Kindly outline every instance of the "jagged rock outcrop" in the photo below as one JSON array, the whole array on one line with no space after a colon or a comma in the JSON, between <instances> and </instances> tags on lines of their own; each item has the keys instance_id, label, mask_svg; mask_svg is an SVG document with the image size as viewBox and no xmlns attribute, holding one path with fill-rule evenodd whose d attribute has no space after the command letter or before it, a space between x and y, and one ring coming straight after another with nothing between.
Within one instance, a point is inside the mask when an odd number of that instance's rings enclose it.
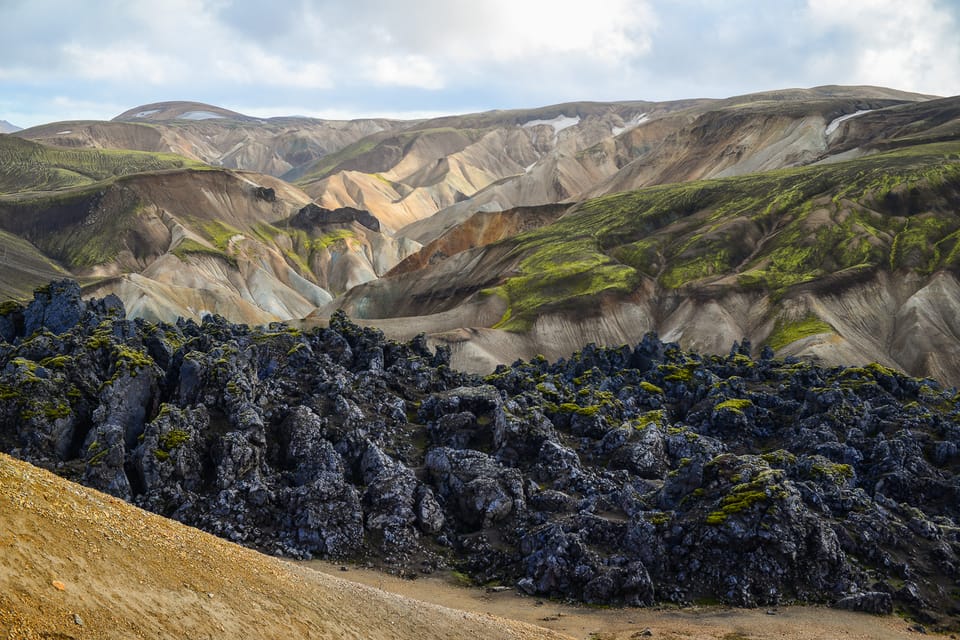
<instances>
[{"instance_id":1,"label":"jagged rock outcrop","mask_svg":"<svg viewBox=\"0 0 960 640\"><path fill-rule=\"evenodd\" d=\"M544 357L503 367L484 379L451 370L448 352L427 350L424 337L402 344L335 314L328 327L302 332L277 324L255 329L216 318L171 324L126 321L116 301L80 302L75 285L55 282L26 307L5 308L0 314L50 319L29 335L23 322L10 321L0 348L0 448L157 512L265 551L296 557L367 558L407 572L455 565L478 581L501 580L531 594L633 605L718 600L746 607L806 600L879 613L901 606L931 624L954 625L960 613L942 585L960 580L960 438L958 396L931 380L908 377L881 366L823 368L794 359L752 358L746 342L722 356L702 356L648 335L636 347L588 348L551 364Z\"/></svg>"},{"instance_id":2,"label":"jagged rock outcrop","mask_svg":"<svg viewBox=\"0 0 960 640\"><path fill-rule=\"evenodd\" d=\"M351 207L343 207L331 210L322 208L313 203L309 203L295 214L289 221L290 225L310 231L313 227L329 224L347 224L356 222L373 231L378 233L381 229L379 220L369 212Z\"/></svg>"}]
</instances>

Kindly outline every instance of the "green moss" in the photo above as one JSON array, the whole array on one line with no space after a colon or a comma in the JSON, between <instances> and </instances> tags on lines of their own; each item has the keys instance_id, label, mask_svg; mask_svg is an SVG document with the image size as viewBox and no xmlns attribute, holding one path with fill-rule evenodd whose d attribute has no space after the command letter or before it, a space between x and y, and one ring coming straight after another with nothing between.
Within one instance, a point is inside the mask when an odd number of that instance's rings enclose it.
<instances>
[{"instance_id":1,"label":"green moss","mask_svg":"<svg viewBox=\"0 0 960 640\"><path fill-rule=\"evenodd\" d=\"M599 405L595 405L581 406L574 403L561 403L558 408L559 411L565 413L574 413L585 416L593 416L599 411L600 407Z\"/></svg>"},{"instance_id":2,"label":"green moss","mask_svg":"<svg viewBox=\"0 0 960 640\"><path fill-rule=\"evenodd\" d=\"M180 429L173 429L159 436L158 443L161 449L166 452L170 452L178 447L182 445L190 439L190 435L187 431Z\"/></svg>"},{"instance_id":3,"label":"green moss","mask_svg":"<svg viewBox=\"0 0 960 640\"><path fill-rule=\"evenodd\" d=\"M103 449L88 459L87 464L89 466L95 467L100 465L105 457L109 451L109 449Z\"/></svg>"},{"instance_id":4,"label":"green moss","mask_svg":"<svg viewBox=\"0 0 960 640\"><path fill-rule=\"evenodd\" d=\"M854 477L854 471L851 465L847 464L838 464L823 460L814 463L810 469L813 476L819 478L825 479L839 485L843 484Z\"/></svg>"},{"instance_id":5,"label":"green moss","mask_svg":"<svg viewBox=\"0 0 960 640\"><path fill-rule=\"evenodd\" d=\"M13 300L7 300L0 303L0 316L5 316L9 315L14 312L23 311L24 307L20 302Z\"/></svg>"},{"instance_id":6,"label":"green moss","mask_svg":"<svg viewBox=\"0 0 960 640\"><path fill-rule=\"evenodd\" d=\"M291 356L306 348L306 345L303 343L297 343L287 350L286 356Z\"/></svg>"},{"instance_id":7,"label":"green moss","mask_svg":"<svg viewBox=\"0 0 960 640\"><path fill-rule=\"evenodd\" d=\"M15 399L21 397L21 392L18 388L5 384L0 384L0 400L10 400Z\"/></svg>"},{"instance_id":8,"label":"green moss","mask_svg":"<svg viewBox=\"0 0 960 640\"><path fill-rule=\"evenodd\" d=\"M65 369L72 361L72 357L65 355L55 356L41 360L40 365L44 367L56 369Z\"/></svg>"},{"instance_id":9,"label":"green moss","mask_svg":"<svg viewBox=\"0 0 960 640\"><path fill-rule=\"evenodd\" d=\"M659 369L664 375L664 381L673 382L679 382L686 383L692 381L697 365L693 363L683 366L679 366L671 364L659 365Z\"/></svg>"},{"instance_id":10,"label":"green moss","mask_svg":"<svg viewBox=\"0 0 960 640\"><path fill-rule=\"evenodd\" d=\"M509 308L496 327L514 331L528 330L539 311L560 310L574 307L581 308L602 294L631 292L637 282L637 274L634 269L616 262L600 252L596 240L580 232L579 238L563 237L545 243L540 236L534 236L537 242L529 242L530 235L524 233L517 237L521 251L527 254L519 263L519 275L507 279L495 292L508 300Z\"/></svg>"},{"instance_id":11,"label":"green moss","mask_svg":"<svg viewBox=\"0 0 960 640\"><path fill-rule=\"evenodd\" d=\"M43 414L47 419L54 420L64 418L71 414L71 409L68 403L62 402L54 402L43 405Z\"/></svg>"},{"instance_id":12,"label":"green moss","mask_svg":"<svg viewBox=\"0 0 960 640\"><path fill-rule=\"evenodd\" d=\"M644 514L646 520L655 526L662 526L668 524L672 518L670 513L664 512L648 512Z\"/></svg>"},{"instance_id":13,"label":"green moss","mask_svg":"<svg viewBox=\"0 0 960 640\"><path fill-rule=\"evenodd\" d=\"M206 245L190 238L185 238L173 249L172 253L182 261L186 261L189 256L193 255L210 256L226 260L229 262L235 262L223 250Z\"/></svg>"},{"instance_id":14,"label":"green moss","mask_svg":"<svg viewBox=\"0 0 960 640\"><path fill-rule=\"evenodd\" d=\"M707 524L714 525L723 524L731 516L747 511L757 504L786 498L787 494L780 483L783 478L783 470L768 469L761 472L751 481L734 485L730 492L721 499L718 509L710 513L706 519Z\"/></svg>"},{"instance_id":15,"label":"green moss","mask_svg":"<svg viewBox=\"0 0 960 640\"><path fill-rule=\"evenodd\" d=\"M473 580L466 573L456 570L452 570L450 574L454 582L460 586L467 587L473 586Z\"/></svg>"},{"instance_id":16,"label":"green moss","mask_svg":"<svg viewBox=\"0 0 960 640\"><path fill-rule=\"evenodd\" d=\"M19 356L11 359L10 364L17 368L18 383L35 383L41 380L36 374L37 369L40 365L33 361Z\"/></svg>"},{"instance_id":17,"label":"green moss","mask_svg":"<svg viewBox=\"0 0 960 640\"><path fill-rule=\"evenodd\" d=\"M658 395L662 395L665 391L660 387L645 380L640 382L640 388L647 393L652 394Z\"/></svg>"},{"instance_id":18,"label":"green moss","mask_svg":"<svg viewBox=\"0 0 960 640\"><path fill-rule=\"evenodd\" d=\"M113 347L113 355L117 362L126 364L132 370L149 367L155 364L152 358L142 350L133 349L123 344L118 344Z\"/></svg>"},{"instance_id":19,"label":"green moss","mask_svg":"<svg viewBox=\"0 0 960 640\"><path fill-rule=\"evenodd\" d=\"M313 239L311 243L311 248L315 251L319 251L328 249L338 243L345 242L346 240L356 238L356 233L350 229L338 229Z\"/></svg>"},{"instance_id":20,"label":"green moss","mask_svg":"<svg viewBox=\"0 0 960 640\"><path fill-rule=\"evenodd\" d=\"M509 305L498 327L521 331L529 329L539 314L594 304L603 296L622 297L632 292L644 278L656 277L664 288L677 288L691 284L762 289L779 298L791 287L828 276L853 277L894 264L921 271L960 265L960 220L949 206L950 198L960 187L960 141L906 147L845 162L712 180L654 187L601 197L580 204L555 222L503 242L503 254L516 264L515 275L486 293L503 297ZM793 329L812 330L810 325Z\"/></svg>"},{"instance_id":21,"label":"green moss","mask_svg":"<svg viewBox=\"0 0 960 640\"><path fill-rule=\"evenodd\" d=\"M4 159L0 167L0 193L47 192L72 188L131 174L194 167L204 167L201 163L173 154L121 150L53 147L6 135L0 141L0 156Z\"/></svg>"},{"instance_id":22,"label":"green moss","mask_svg":"<svg viewBox=\"0 0 960 640\"><path fill-rule=\"evenodd\" d=\"M875 362L873 362L866 365L865 369L875 376L890 377L895 377L898 375L896 371L892 369Z\"/></svg>"},{"instance_id":23,"label":"green moss","mask_svg":"<svg viewBox=\"0 0 960 640\"><path fill-rule=\"evenodd\" d=\"M761 458L769 464L780 467L789 466L795 464L797 460L795 455L783 449L780 449L775 451L767 453L761 455Z\"/></svg>"},{"instance_id":24,"label":"green moss","mask_svg":"<svg viewBox=\"0 0 960 640\"><path fill-rule=\"evenodd\" d=\"M661 409L662 410L652 410L639 415L634 420L633 424L634 428L641 430L646 429L649 425L659 426L664 424L665 420L665 411Z\"/></svg>"},{"instance_id":25,"label":"green moss","mask_svg":"<svg viewBox=\"0 0 960 640\"><path fill-rule=\"evenodd\" d=\"M765 343L776 351L803 338L824 333L835 333L834 327L811 314L801 320L792 322L781 319L777 320L773 330Z\"/></svg>"},{"instance_id":26,"label":"green moss","mask_svg":"<svg viewBox=\"0 0 960 640\"><path fill-rule=\"evenodd\" d=\"M728 271L732 265L733 256L730 250L723 248L711 250L708 248L700 250L695 257L671 266L659 279L665 288L676 289L686 284Z\"/></svg>"},{"instance_id":27,"label":"green moss","mask_svg":"<svg viewBox=\"0 0 960 640\"><path fill-rule=\"evenodd\" d=\"M96 332L88 338L85 343L85 347L90 350L98 350L98 349L110 346L111 342L110 334L108 333Z\"/></svg>"},{"instance_id":28,"label":"green moss","mask_svg":"<svg viewBox=\"0 0 960 640\"><path fill-rule=\"evenodd\" d=\"M719 403L714 407L714 411L728 410L737 413L742 413L753 406L752 400L746 399L729 399Z\"/></svg>"},{"instance_id":29,"label":"green moss","mask_svg":"<svg viewBox=\"0 0 960 640\"><path fill-rule=\"evenodd\" d=\"M229 256L232 255L230 251L230 243L233 238L244 235L240 230L233 226L218 220L211 220L193 219L194 224L213 245L218 250Z\"/></svg>"}]
</instances>

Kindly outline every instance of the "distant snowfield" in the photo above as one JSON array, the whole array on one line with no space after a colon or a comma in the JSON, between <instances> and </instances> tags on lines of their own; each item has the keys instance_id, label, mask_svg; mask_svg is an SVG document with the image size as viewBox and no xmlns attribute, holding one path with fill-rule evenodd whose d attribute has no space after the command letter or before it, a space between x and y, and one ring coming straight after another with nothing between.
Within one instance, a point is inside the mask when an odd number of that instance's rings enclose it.
<instances>
[{"instance_id":1,"label":"distant snowfield","mask_svg":"<svg viewBox=\"0 0 960 640\"><path fill-rule=\"evenodd\" d=\"M153 109L151 110L147 110L135 113L133 117L136 118L142 118L158 113L161 109Z\"/></svg>"},{"instance_id":2,"label":"distant snowfield","mask_svg":"<svg viewBox=\"0 0 960 640\"><path fill-rule=\"evenodd\" d=\"M613 136L617 136L626 131L635 128L649 119L648 114L644 113L634 116L629 122L625 123L625 127L617 127L615 126L610 129Z\"/></svg>"},{"instance_id":3,"label":"distant snowfield","mask_svg":"<svg viewBox=\"0 0 960 640\"><path fill-rule=\"evenodd\" d=\"M63 130L65 131L60 131L55 134L56 135L66 135L72 133L72 130Z\"/></svg>"},{"instance_id":4,"label":"distant snowfield","mask_svg":"<svg viewBox=\"0 0 960 640\"><path fill-rule=\"evenodd\" d=\"M825 135L829 136L831 134L836 131L840 124L845 121L866 113L873 111L874 110L869 109L867 110L859 110L851 114L841 116L835 119L828 124L825 130Z\"/></svg>"},{"instance_id":5,"label":"distant snowfield","mask_svg":"<svg viewBox=\"0 0 960 640\"><path fill-rule=\"evenodd\" d=\"M189 111L191 112L186 112L179 116L178 119L193 120L202 120L222 118L225 116L207 111Z\"/></svg>"},{"instance_id":6,"label":"distant snowfield","mask_svg":"<svg viewBox=\"0 0 960 640\"><path fill-rule=\"evenodd\" d=\"M543 125L548 125L553 128L555 137L563 130L576 125L580 123L581 119L579 116L575 117L570 117L561 115L549 120L538 119L525 122L520 126L527 128Z\"/></svg>"}]
</instances>

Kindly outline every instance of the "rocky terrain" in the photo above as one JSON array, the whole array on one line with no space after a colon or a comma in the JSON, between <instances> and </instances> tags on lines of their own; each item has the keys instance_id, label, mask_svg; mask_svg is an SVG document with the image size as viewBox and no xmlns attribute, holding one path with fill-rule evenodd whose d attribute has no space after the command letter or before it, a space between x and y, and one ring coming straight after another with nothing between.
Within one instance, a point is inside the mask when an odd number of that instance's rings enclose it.
<instances>
[{"instance_id":1,"label":"rocky terrain","mask_svg":"<svg viewBox=\"0 0 960 640\"><path fill-rule=\"evenodd\" d=\"M754 358L749 343L735 344L725 355L700 355L647 334L636 346L585 349L564 359L519 361L484 378L452 370L447 349L429 350L423 336L401 344L335 313L328 327L300 331L278 323L255 329L212 317L169 324L128 319L118 297L83 302L78 285L64 280L39 289L29 305L6 304L0 322L0 449L160 514L247 545L285 556L354 558L413 573L454 566L477 582L506 584L530 594L605 604L724 602L740 606L769 606L793 602L824 602L840 608L885 613L898 610L931 627L956 628L958 617L958 439L956 391L876 365L826 368L795 359L777 359L768 347Z\"/></svg>"}]
</instances>

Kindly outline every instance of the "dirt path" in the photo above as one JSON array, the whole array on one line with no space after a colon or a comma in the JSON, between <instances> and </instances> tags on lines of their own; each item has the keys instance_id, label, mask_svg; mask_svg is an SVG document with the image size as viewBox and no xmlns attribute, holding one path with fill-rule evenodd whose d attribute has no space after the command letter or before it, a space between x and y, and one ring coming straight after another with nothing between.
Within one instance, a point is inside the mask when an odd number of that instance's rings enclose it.
<instances>
[{"instance_id":1,"label":"dirt path","mask_svg":"<svg viewBox=\"0 0 960 640\"><path fill-rule=\"evenodd\" d=\"M923 636L909 630L910 624L897 617L882 617L817 607L782 607L768 613L766 609L737 609L721 607L642 609L608 609L566 605L519 595L514 590L490 594L483 589L460 586L452 575L422 577L415 580L406 580L374 570L350 567L343 573L340 564L314 560L304 565L324 573L341 577L390 592L456 609L488 614L543 626L579 639L606 640L637 640L647 637L672 640L916 640ZM648 628L651 636L641 635Z\"/></svg>"}]
</instances>

